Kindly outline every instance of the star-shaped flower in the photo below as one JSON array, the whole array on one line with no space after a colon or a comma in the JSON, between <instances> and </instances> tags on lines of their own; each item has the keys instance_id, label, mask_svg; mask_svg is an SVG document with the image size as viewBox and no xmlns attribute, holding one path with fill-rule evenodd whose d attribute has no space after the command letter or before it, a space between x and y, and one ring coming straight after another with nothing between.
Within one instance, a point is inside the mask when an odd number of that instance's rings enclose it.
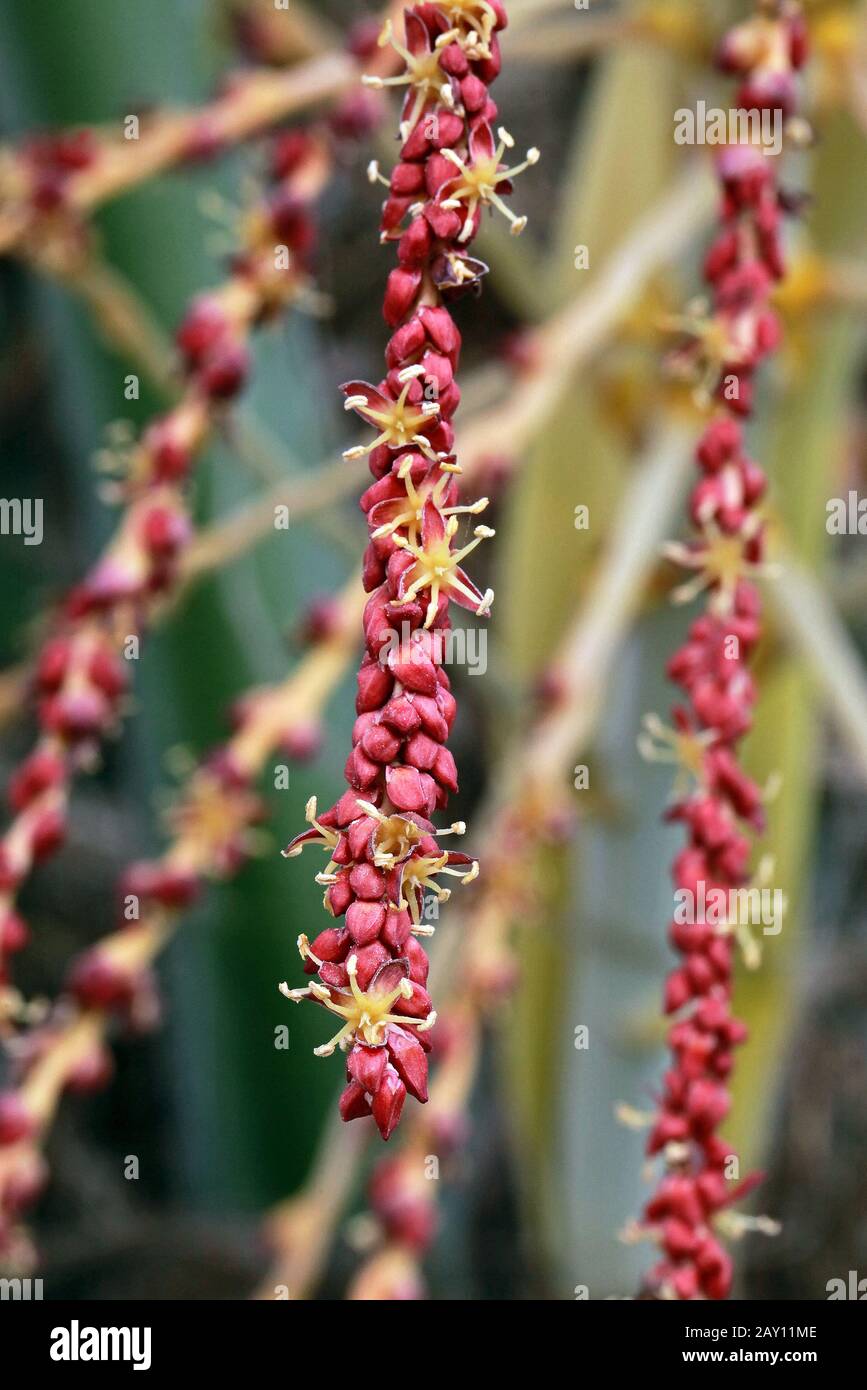
<instances>
[{"instance_id":1,"label":"star-shaped flower","mask_svg":"<svg viewBox=\"0 0 867 1390\"><path fill-rule=\"evenodd\" d=\"M473 234L477 212L481 206L493 205L510 221L512 234L521 234L527 223L527 217L517 217L503 201L502 195L512 193L512 179L539 160L539 149L533 148L528 151L523 162L513 167L505 167L502 163L506 150L514 147L513 138L502 128L498 129L499 142L495 147L492 131L486 121L472 128L469 139L469 162L465 161L454 149L443 148L442 155L458 169L458 175L443 186L437 194L437 205L444 210L466 209L465 219L458 236L459 242L467 241Z\"/></svg>"},{"instance_id":2,"label":"star-shaped flower","mask_svg":"<svg viewBox=\"0 0 867 1390\"><path fill-rule=\"evenodd\" d=\"M480 616L489 614L494 595L490 588L482 595L459 564L481 541L494 535L493 529L483 526L475 528L475 539L458 551L452 551L451 543L459 524L457 516L450 516L446 521L432 500L428 499L423 506L420 539L394 535L395 544L414 559L401 576L398 585L398 602L410 604L425 588L431 592L424 626L429 627L435 618L441 592L445 591L450 599Z\"/></svg>"},{"instance_id":3,"label":"star-shaped flower","mask_svg":"<svg viewBox=\"0 0 867 1390\"><path fill-rule=\"evenodd\" d=\"M387 962L376 972L366 992L360 989L357 979L357 957L353 955L347 959L346 968L350 983L350 993L313 982L303 989L290 989L286 983L280 985L280 992L294 1003L310 997L342 1019L342 1026L328 1042L314 1049L316 1056L331 1056L337 1047L346 1052L357 1043L378 1047L385 1042L387 1028L390 1024L408 1026L420 1032L429 1030L437 1020L434 1010L421 1019L405 1014L392 1013L392 1007L400 1000L408 1001L413 998L414 990L408 975L408 964L402 960Z\"/></svg>"},{"instance_id":4,"label":"star-shaped flower","mask_svg":"<svg viewBox=\"0 0 867 1390\"><path fill-rule=\"evenodd\" d=\"M408 86L400 127L401 138L406 140L413 130L426 106L431 102L438 101L450 107L454 104L452 81L440 66L440 53L453 36L449 33L441 34L432 45L429 30L419 17L408 10L405 15L405 45L395 38L392 21L387 19L378 41L379 47L390 45L406 63L406 70L399 75L388 77L364 75L362 80L365 85L380 90L387 86Z\"/></svg>"},{"instance_id":5,"label":"star-shaped flower","mask_svg":"<svg viewBox=\"0 0 867 1390\"><path fill-rule=\"evenodd\" d=\"M340 389L346 394L345 409L354 410L368 423L377 428L379 432L371 444L352 447L344 451L343 458L353 460L365 456L381 445L397 450L416 445L429 459L437 457L425 433L438 418L439 406L437 402L424 400L415 405L409 399L412 385L416 378L424 375L424 367L417 365L405 369L398 377L403 387L397 399L367 382L357 381L346 383Z\"/></svg>"}]
</instances>

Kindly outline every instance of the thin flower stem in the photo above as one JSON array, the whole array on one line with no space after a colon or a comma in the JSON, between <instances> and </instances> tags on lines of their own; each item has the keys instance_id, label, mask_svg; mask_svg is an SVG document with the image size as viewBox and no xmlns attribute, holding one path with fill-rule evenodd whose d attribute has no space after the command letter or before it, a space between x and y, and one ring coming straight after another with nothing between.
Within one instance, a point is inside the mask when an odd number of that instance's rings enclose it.
<instances>
[{"instance_id":1,"label":"thin flower stem","mask_svg":"<svg viewBox=\"0 0 867 1390\"><path fill-rule=\"evenodd\" d=\"M571 63L593 56L614 43L640 39L645 36L639 23L628 15L616 14L593 15L589 13L576 17L574 12L569 18L527 29L515 37L510 44L510 56L525 62L550 64Z\"/></svg>"},{"instance_id":2,"label":"thin flower stem","mask_svg":"<svg viewBox=\"0 0 867 1390\"><path fill-rule=\"evenodd\" d=\"M249 551L273 529L276 508L286 507L293 523L332 505L350 494L357 487L353 472L342 460L320 465L312 471L279 482L266 493L241 506L236 512L204 529L194 538L182 562L181 573L182 590L214 570L228 565Z\"/></svg>"},{"instance_id":3,"label":"thin flower stem","mask_svg":"<svg viewBox=\"0 0 867 1390\"><path fill-rule=\"evenodd\" d=\"M576 370L619 324L647 282L660 269L676 262L712 214L714 188L701 165L689 176L682 179L637 225L611 257L592 284L574 302L528 338L528 353L533 365L526 377L519 380L492 419L486 417L466 425L461 439L462 455L468 467L484 456L512 457L544 424L568 390Z\"/></svg>"},{"instance_id":4,"label":"thin flower stem","mask_svg":"<svg viewBox=\"0 0 867 1390\"><path fill-rule=\"evenodd\" d=\"M66 180L65 206L71 216L85 219L98 207L191 157L204 140L213 148L227 148L266 131L279 122L339 96L358 80L358 66L348 54L331 53L315 58L288 71L252 70L238 74L224 94L205 106L183 111L165 111L143 119L139 140L104 136L99 142L99 155L92 165ZM7 196L6 206L0 206L0 254L27 249L25 240L32 229L32 219L24 203ZM7 164L12 152L6 151Z\"/></svg>"},{"instance_id":5,"label":"thin flower stem","mask_svg":"<svg viewBox=\"0 0 867 1390\"><path fill-rule=\"evenodd\" d=\"M172 370L175 354L173 346L144 302L127 279L103 259L91 254L75 272L58 277L85 305L107 342L121 355L140 367L161 391L176 396L180 384Z\"/></svg>"},{"instance_id":6,"label":"thin flower stem","mask_svg":"<svg viewBox=\"0 0 867 1390\"><path fill-rule=\"evenodd\" d=\"M228 7L230 20L241 23L235 28L245 53L252 47L251 57L266 61L272 66L285 66L296 61L328 52L338 47L340 36L336 27L328 17L315 12L319 8L296 0L289 0L277 9L274 0L233 0ZM249 42L247 32L248 22L252 32L253 43Z\"/></svg>"},{"instance_id":7,"label":"thin flower stem","mask_svg":"<svg viewBox=\"0 0 867 1390\"><path fill-rule=\"evenodd\" d=\"M521 61L552 63L570 63L587 58L614 44L643 43L664 47L684 57L701 61L706 57L711 44L710 27L700 14L681 4L661 4L656 0L643 5L622 6L618 9L595 14L589 11L576 14L570 0L529 0L526 12L516 11L516 18L523 15L525 28L511 45L510 55ZM572 10L570 15L541 24L535 22L549 14L556 14L565 9ZM533 20L532 28L526 27L529 20Z\"/></svg>"},{"instance_id":8,"label":"thin flower stem","mask_svg":"<svg viewBox=\"0 0 867 1390\"><path fill-rule=\"evenodd\" d=\"M271 1209L262 1227L262 1236L271 1253L270 1267L251 1297L256 1301L305 1299L315 1287L328 1255L335 1228L349 1200L358 1175L359 1161L369 1138L361 1126L345 1126L335 1110L325 1123L310 1167L311 1181L298 1194Z\"/></svg>"},{"instance_id":9,"label":"thin flower stem","mask_svg":"<svg viewBox=\"0 0 867 1390\"><path fill-rule=\"evenodd\" d=\"M792 557L783 557L779 581L769 586L769 600L780 626L822 697L823 703L860 770L861 777L867 782L867 672L836 609L819 582Z\"/></svg>"},{"instance_id":10,"label":"thin flower stem","mask_svg":"<svg viewBox=\"0 0 867 1390\"><path fill-rule=\"evenodd\" d=\"M82 263L58 275L59 280L86 305L106 340L114 349L144 371L151 382L171 400L178 401L185 386L178 370L176 347L153 317L148 307L127 278L92 252ZM278 440L268 432L248 405L240 404L229 421L221 417L214 423L229 440L233 453L259 478L269 483L297 470L298 465ZM37 262L37 268L53 272L44 262Z\"/></svg>"}]
</instances>

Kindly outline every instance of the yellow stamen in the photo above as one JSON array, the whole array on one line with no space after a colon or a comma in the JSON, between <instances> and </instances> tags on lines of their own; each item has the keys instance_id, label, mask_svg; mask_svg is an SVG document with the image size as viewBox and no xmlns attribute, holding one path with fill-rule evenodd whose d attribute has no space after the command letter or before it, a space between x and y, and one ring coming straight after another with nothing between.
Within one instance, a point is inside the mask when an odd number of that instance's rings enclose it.
<instances>
[{"instance_id":1,"label":"yellow stamen","mask_svg":"<svg viewBox=\"0 0 867 1390\"><path fill-rule=\"evenodd\" d=\"M469 165L452 149L444 148L442 154L456 166L460 175L457 185L442 204L444 208L456 208L466 203L466 218L457 240L465 242L471 235L475 213L479 205L493 205L510 221L512 234L521 234L527 223L527 217L517 217L503 201L497 190L499 185L514 178L538 161L541 152L534 147L528 151L523 162L510 168L500 168L507 147L511 148L514 142L508 132L500 128L498 132L500 139L494 153Z\"/></svg>"},{"instance_id":2,"label":"yellow stamen","mask_svg":"<svg viewBox=\"0 0 867 1390\"><path fill-rule=\"evenodd\" d=\"M412 378L425 371L422 367L405 369L400 378L406 382L398 399L385 410L376 409L368 405L367 398L361 395L347 397L344 403L345 410L357 410L367 421L379 427L380 432L371 444L364 446L356 446L345 451L343 457L350 461L370 453L381 444L387 444L392 447L405 448L414 442L429 457L436 457L428 441L420 432L439 411L439 403L425 401L418 407L408 404L407 400Z\"/></svg>"},{"instance_id":3,"label":"yellow stamen","mask_svg":"<svg viewBox=\"0 0 867 1390\"><path fill-rule=\"evenodd\" d=\"M437 1019L434 1011L422 1020L390 1012L399 998L408 999L412 997L412 984L407 978L402 979L397 988L385 994L364 993L357 983L357 957L353 954L346 962L351 994L332 990L316 981L305 988L293 990L284 982L279 987L282 994L293 1002L312 997L344 1021L338 1032L327 1042L314 1049L314 1056L331 1056L337 1047L346 1052L356 1041L372 1047L384 1043L387 1024L408 1025L418 1031L428 1031Z\"/></svg>"},{"instance_id":4,"label":"yellow stamen","mask_svg":"<svg viewBox=\"0 0 867 1390\"><path fill-rule=\"evenodd\" d=\"M415 556L416 564L409 573L409 585L405 592L404 601L412 602L421 591L428 588L431 596L424 623L425 628L430 627L436 615L440 592L444 589L452 589L476 603L476 596L455 573L457 566L483 540L491 537L496 533L490 528L481 525L474 530L474 540L460 550L452 553L451 542L457 530L458 520L456 516L450 516L446 524L445 535L425 549L414 538L395 536L395 544ZM494 591L488 590L475 610L479 616L488 612Z\"/></svg>"},{"instance_id":5,"label":"yellow stamen","mask_svg":"<svg viewBox=\"0 0 867 1390\"><path fill-rule=\"evenodd\" d=\"M401 136L404 140L413 130L426 105L431 101L439 100L448 105L452 105L452 93L447 77L440 66L440 51L451 35L443 35L439 37L433 51L414 54L394 36L393 26L389 18L384 25L378 41L380 47L390 45L406 63L406 70L402 74L384 78L377 75L363 75L362 84L381 91L385 87L409 86L415 89L416 95L410 115L402 122L400 128Z\"/></svg>"},{"instance_id":6,"label":"yellow stamen","mask_svg":"<svg viewBox=\"0 0 867 1390\"><path fill-rule=\"evenodd\" d=\"M675 796L679 796L692 778L699 787L704 785L704 762L707 749L718 737L716 730L705 730L699 733L685 732L665 726L656 714L649 713L642 719L643 729L637 740L639 752L647 761L674 764L678 769L674 790Z\"/></svg>"},{"instance_id":7,"label":"yellow stamen","mask_svg":"<svg viewBox=\"0 0 867 1390\"><path fill-rule=\"evenodd\" d=\"M307 844L320 843L333 851L339 840L339 833L335 830L324 826L317 820L317 799L314 795L307 802L305 808L305 819L318 833L318 841L310 840L283 851L283 857L295 857L301 854Z\"/></svg>"},{"instance_id":8,"label":"yellow stamen","mask_svg":"<svg viewBox=\"0 0 867 1390\"><path fill-rule=\"evenodd\" d=\"M427 487L421 493L416 489L411 477L412 458L409 454L397 474L404 482L407 494L406 506L391 520L371 532L371 538L375 539L392 534L400 528L409 527L414 541L421 525L425 502L431 499L444 517L462 514L479 515L489 504L489 498L482 498L472 504L459 505L443 508L442 499L449 479L444 473L432 487Z\"/></svg>"},{"instance_id":9,"label":"yellow stamen","mask_svg":"<svg viewBox=\"0 0 867 1390\"><path fill-rule=\"evenodd\" d=\"M746 579L773 576L777 571L775 566L748 559L747 547L758 531L762 520L753 513L741 531L733 535L724 534L711 519L705 523L701 542L692 546L677 542L667 543L662 553L682 567L699 571L694 578L674 589L670 597L674 603L689 603L700 593L709 589L714 590L708 607L718 616L727 616L732 612L739 582Z\"/></svg>"},{"instance_id":10,"label":"yellow stamen","mask_svg":"<svg viewBox=\"0 0 867 1390\"><path fill-rule=\"evenodd\" d=\"M426 889L430 889L439 902L445 902L451 897L451 890L439 886L436 882L437 876L441 874L458 877L462 884L468 884L478 877L479 869L478 861L474 861L469 867L454 868L448 866L448 854L440 856L419 856L408 861L402 883L403 895L398 905L403 910L409 908L415 935L432 935L435 929L421 926L420 900Z\"/></svg>"}]
</instances>

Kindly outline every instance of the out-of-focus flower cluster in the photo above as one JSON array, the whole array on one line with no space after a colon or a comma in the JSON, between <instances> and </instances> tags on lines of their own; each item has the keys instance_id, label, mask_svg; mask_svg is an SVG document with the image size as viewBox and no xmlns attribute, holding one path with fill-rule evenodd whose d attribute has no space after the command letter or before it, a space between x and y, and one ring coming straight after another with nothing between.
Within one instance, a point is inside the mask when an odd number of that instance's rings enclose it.
<instances>
[{"instance_id":1,"label":"out-of-focus flower cluster","mask_svg":"<svg viewBox=\"0 0 867 1390\"><path fill-rule=\"evenodd\" d=\"M705 592L708 605L669 664L668 675L685 692L686 702L674 707L672 729L649 715L640 746L650 759L675 762L682 781L667 817L684 825L689 840L674 862L672 875L679 902L692 903L693 911L672 921L669 940L680 957L666 984L665 1010L675 1016L669 1032L670 1057L646 1151L663 1159L664 1173L637 1230L657 1240L662 1256L647 1278L648 1292L665 1299L726 1298L732 1285L732 1260L721 1239L750 1223L727 1210L755 1184L755 1176L739 1180L737 1158L718 1130L729 1112L734 1049L746 1040L746 1027L732 1012L733 953L740 942L749 965L757 963L758 947L737 912L720 922L706 908L753 882L751 832L762 831L765 793L741 769L736 747L751 727L757 688L748 666L761 633L761 604L753 579L763 570L765 539L759 508L767 484L763 471L746 453L741 420L752 412L754 369L778 345L779 331L768 300L784 269L781 233L783 214L797 205L780 188L777 160L756 143L727 145L720 156L721 226L705 260L705 275L712 292L712 309L681 356L702 363L707 396L720 403L697 447L698 477L688 507L697 534L686 544L668 546L669 556L693 575L674 595L683 601ZM759 15L736 27L720 46L720 65L741 78L735 104L749 110L774 112L786 124L795 120L798 72L807 57L804 21L797 6L784 2L762 4Z\"/></svg>"},{"instance_id":2,"label":"out-of-focus flower cluster","mask_svg":"<svg viewBox=\"0 0 867 1390\"><path fill-rule=\"evenodd\" d=\"M114 536L99 559L61 605L36 660L34 683L40 734L36 746L12 776L8 794L13 819L0 841L0 979L4 978L8 956L26 943L26 927L15 909L16 893L36 862L55 852L66 836L68 791L76 772L92 764L103 742L120 723L129 682L127 661L138 656L138 643L178 579L180 558L192 535L188 494L191 471L216 422L244 385L249 365L248 335L306 292L315 237L313 204L328 171L328 151L321 141L299 132L282 134L272 146L270 187L243 222L241 248L233 257L225 285L194 300L177 333L185 380L179 401L111 459L119 473L111 491L123 509Z\"/></svg>"}]
</instances>

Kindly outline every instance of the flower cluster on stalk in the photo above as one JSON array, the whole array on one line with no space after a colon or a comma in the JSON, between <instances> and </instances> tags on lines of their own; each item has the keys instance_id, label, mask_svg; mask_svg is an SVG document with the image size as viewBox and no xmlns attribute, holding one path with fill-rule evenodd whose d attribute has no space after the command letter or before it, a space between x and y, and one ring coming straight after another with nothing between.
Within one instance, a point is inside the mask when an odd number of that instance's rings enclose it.
<instances>
[{"instance_id":1,"label":"flower cluster on stalk","mask_svg":"<svg viewBox=\"0 0 867 1390\"><path fill-rule=\"evenodd\" d=\"M773 1224L736 1215L729 1208L756 1184L756 1174L739 1179L736 1155L719 1131L729 1111L734 1050L746 1040L747 1030L732 1009L734 952L744 944L748 964L756 963L757 947L742 922L711 922L699 906L716 890L727 892L751 883L752 833L763 830L765 792L748 777L738 761L738 745L751 727L758 690L749 663L761 634L761 602L753 581L764 567L765 535L759 510L766 487L765 473L746 453L742 424L752 411L754 370L780 339L769 298L784 272L782 216L796 204L779 183L779 160L752 143L726 146L717 162L721 196L720 228L704 260L712 307L704 323L694 324L679 359L700 369L702 390L716 405L695 452L699 476L690 496L689 513L696 533L688 543L669 547L668 555L692 576L674 598L707 597L706 610L692 622L686 640L668 663L668 675L686 696L673 710L673 728L649 715L640 746L648 758L676 763L681 777L667 818L683 825L688 839L671 870L676 891L697 906L693 921L673 920L669 939L679 958L666 983L665 1010L673 1018L668 1037L670 1056L647 1146L649 1156L662 1159L665 1171L634 1232L657 1241L661 1257L646 1278L649 1296L689 1300L726 1298L732 1286L732 1261L722 1239L754 1226L769 1230ZM748 110L773 110L794 134L798 71L806 59L805 27L799 8L787 0L766 0L755 16L733 29L720 45L719 66L741 79L735 104Z\"/></svg>"},{"instance_id":2,"label":"flower cluster on stalk","mask_svg":"<svg viewBox=\"0 0 867 1390\"><path fill-rule=\"evenodd\" d=\"M443 833L463 834L461 822L439 831L433 823L457 787L456 763L446 744L457 711L442 657L450 602L486 616L494 594L480 590L462 567L465 557L492 532L478 524L469 539L458 539L465 517L480 514L487 502L459 505L452 419L461 398L456 378L461 339L447 305L457 293L476 287L486 268L468 252L485 206L504 211L516 233L524 226L503 204L515 172L503 163L512 137L496 128L497 109L488 91L500 68L498 34L507 21L501 0L445 0L406 7L403 39L386 26L380 42L394 45L406 66L396 78L374 78L371 85L405 87L398 162L387 181L373 164L369 173L388 187L381 220L382 240L396 243L398 264L388 276L383 315L393 332L386 350L386 377L377 385L353 380L343 387L347 405L372 432L372 438L346 451L347 459L366 457L374 480L360 499L370 533L363 569L367 601L363 621L365 652L359 673L353 746L345 767L348 789L335 805L319 815L314 801L307 808L311 828L291 841L287 855L317 843L329 856L320 878L335 925L298 944L312 983L304 989L281 988L291 1000L309 998L334 1015L340 1027L319 1052L344 1051L348 1078L339 1107L345 1121L371 1114L385 1140L398 1123L407 1093L426 1101L428 1033L436 1017L427 988L428 958L418 938L430 933L422 911L426 895L449 896L444 881L474 879L478 864L466 853L441 848Z\"/></svg>"},{"instance_id":3,"label":"flower cluster on stalk","mask_svg":"<svg viewBox=\"0 0 867 1390\"><path fill-rule=\"evenodd\" d=\"M87 575L66 597L38 654L33 679L39 734L36 747L12 775L8 796L13 819L0 840L0 983L6 977L9 956L26 944L27 929L15 907L17 891L35 863L57 850L66 836L69 788L77 771L90 765L122 719L128 687L129 662L154 613L178 581L183 553L192 535L188 499L191 470L221 413L243 388L249 367L248 337L255 326L269 320L303 293L308 283L315 230L312 205L327 170L328 150L319 139L302 132L287 132L272 143L270 187L242 227L241 247L231 260L231 274L223 286L194 300L176 334L184 376L179 402L149 425L140 438L104 460L120 472L109 489L123 510L113 539Z\"/></svg>"}]
</instances>

